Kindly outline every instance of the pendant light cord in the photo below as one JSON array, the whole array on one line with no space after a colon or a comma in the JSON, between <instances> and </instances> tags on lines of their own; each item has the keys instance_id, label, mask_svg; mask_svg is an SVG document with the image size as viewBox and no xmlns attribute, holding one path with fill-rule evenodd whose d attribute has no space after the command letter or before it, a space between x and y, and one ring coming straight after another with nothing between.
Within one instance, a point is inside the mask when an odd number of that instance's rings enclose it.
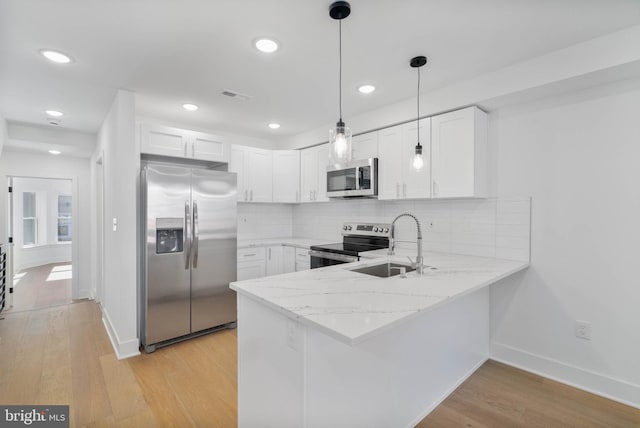
<instances>
[{"instance_id":1,"label":"pendant light cord","mask_svg":"<svg viewBox=\"0 0 640 428\"><path fill-rule=\"evenodd\" d=\"M417 136L418 146L420 146L420 133L419 129L420 109L420 98L419 100L420 94L420 67L417 67L418 74L417 85L417 117L416 121L417 129Z\"/></svg>"},{"instance_id":2,"label":"pendant light cord","mask_svg":"<svg viewBox=\"0 0 640 428\"><path fill-rule=\"evenodd\" d=\"M342 111L341 107L342 103L342 98L341 94L342 88L342 46L341 42L342 38L341 33L341 24L342 20L339 20L339 75L339 110L340 122L342 122Z\"/></svg>"}]
</instances>

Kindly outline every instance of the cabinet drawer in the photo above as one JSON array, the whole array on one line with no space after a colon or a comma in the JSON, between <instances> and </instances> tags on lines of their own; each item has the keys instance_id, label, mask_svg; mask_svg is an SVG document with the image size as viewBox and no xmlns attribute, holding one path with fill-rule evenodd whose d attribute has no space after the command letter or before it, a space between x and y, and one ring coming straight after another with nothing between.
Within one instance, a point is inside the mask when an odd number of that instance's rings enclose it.
<instances>
[{"instance_id":1,"label":"cabinet drawer","mask_svg":"<svg viewBox=\"0 0 640 428\"><path fill-rule=\"evenodd\" d=\"M296 261L295 270L296 272L310 269L310 264L308 261L304 262Z\"/></svg>"},{"instance_id":2,"label":"cabinet drawer","mask_svg":"<svg viewBox=\"0 0 640 428\"><path fill-rule=\"evenodd\" d=\"M296 261L304 261L309 262L309 250L305 248L296 248L295 254L296 256Z\"/></svg>"},{"instance_id":3,"label":"cabinet drawer","mask_svg":"<svg viewBox=\"0 0 640 428\"><path fill-rule=\"evenodd\" d=\"M254 261L265 260L265 247L251 247L249 248L237 249L237 263L249 262Z\"/></svg>"}]
</instances>

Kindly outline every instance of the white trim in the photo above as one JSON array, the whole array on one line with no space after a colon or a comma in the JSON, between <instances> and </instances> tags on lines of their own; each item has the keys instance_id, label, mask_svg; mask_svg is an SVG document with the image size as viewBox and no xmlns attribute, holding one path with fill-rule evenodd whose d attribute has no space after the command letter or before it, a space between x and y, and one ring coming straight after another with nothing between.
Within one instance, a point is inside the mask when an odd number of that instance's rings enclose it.
<instances>
[{"instance_id":1,"label":"white trim","mask_svg":"<svg viewBox=\"0 0 640 428\"><path fill-rule=\"evenodd\" d=\"M571 386L621 403L636 408L640 409L640 386L627 381L577 367L563 362L498 343L491 343L491 359Z\"/></svg>"},{"instance_id":2,"label":"white trim","mask_svg":"<svg viewBox=\"0 0 640 428\"><path fill-rule=\"evenodd\" d=\"M139 341L137 338L123 342L121 342L117 335L116 331L105 308L101 304L100 306L102 313L102 318L103 324L111 342L115 354L118 360L129 358L135 356L140 355L139 346Z\"/></svg>"}]
</instances>

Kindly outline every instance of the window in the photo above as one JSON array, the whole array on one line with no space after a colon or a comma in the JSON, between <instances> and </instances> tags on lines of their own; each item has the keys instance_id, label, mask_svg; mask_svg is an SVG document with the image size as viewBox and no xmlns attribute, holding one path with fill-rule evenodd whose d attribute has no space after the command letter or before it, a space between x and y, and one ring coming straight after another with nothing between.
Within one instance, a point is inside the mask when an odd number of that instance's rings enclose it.
<instances>
[{"instance_id":1,"label":"window","mask_svg":"<svg viewBox=\"0 0 640 428\"><path fill-rule=\"evenodd\" d=\"M37 242L37 232L36 199L36 192L23 192L23 245L35 245Z\"/></svg>"},{"instance_id":2,"label":"window","mask_svg":"<svg viewBox=\"0 0 640 428\"><path fill-rule=\"evenodd\" d=\"M68 242L72 240L72 197L69 195L58 195L58 242Z\"/></svg>"}]
</instances>

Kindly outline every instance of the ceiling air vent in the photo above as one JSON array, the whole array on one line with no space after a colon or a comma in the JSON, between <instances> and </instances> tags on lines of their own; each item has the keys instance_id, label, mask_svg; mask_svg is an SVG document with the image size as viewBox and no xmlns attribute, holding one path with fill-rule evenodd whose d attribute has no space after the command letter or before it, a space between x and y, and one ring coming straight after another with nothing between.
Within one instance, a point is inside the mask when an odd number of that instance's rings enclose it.
<instances>
[{"instance_id":1,"label":"ceiling air vent","mask_svg":"<svg viewBox=\"0 0 640 428\"><path fill-rule=\"evenodd\" d=\"M242 101L248 100L252 98L250 95L244 94L234 91L226 89L221 92L222 95L239 100L244 100Z\"/></svg>"}]
</instances>

